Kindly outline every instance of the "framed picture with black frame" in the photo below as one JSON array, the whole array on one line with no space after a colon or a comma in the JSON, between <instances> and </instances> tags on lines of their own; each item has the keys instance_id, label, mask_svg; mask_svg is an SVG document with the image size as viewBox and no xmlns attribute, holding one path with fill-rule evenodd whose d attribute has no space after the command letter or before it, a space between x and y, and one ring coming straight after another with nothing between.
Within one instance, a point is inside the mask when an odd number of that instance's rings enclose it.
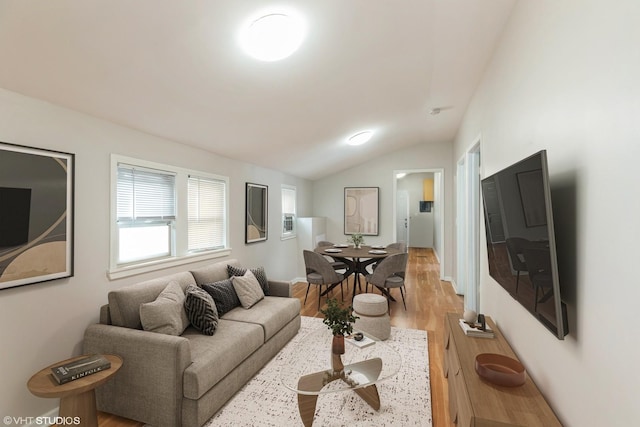
<instances>
[{"instance_id":1,"label":"framed picture with black frame","mask_svg":"<svg viewBox=\"0 0 640 427\"><path fill-rule=\"evenodd\" d=\"M358 233L364 235L379 235L379 187L344 187L344 234L349 235Z\"/></svg>"},{"instance_id":2,"label":"framed picture with black frame","mask_svg":"<svg viewBox=\"0 0 640 427\"><path fill-rule=\"evenodd\" d=\"M0 142L0 289L4 289L64 278L73 277L74 261L74 176L75 158L73 154Z\"/></svg>"},{"instance_id":3,"label":"framed picture with black frame","mask_svg":"<svg viewBox=\"0 0 640 427\"><path fill-rule=\"evenodd\" d=\"M250 183L246 183L246 203L245 238L245 243L253 243L267 240L268 236L268 186L259 184Z\"/></svg>"}]
</instances>

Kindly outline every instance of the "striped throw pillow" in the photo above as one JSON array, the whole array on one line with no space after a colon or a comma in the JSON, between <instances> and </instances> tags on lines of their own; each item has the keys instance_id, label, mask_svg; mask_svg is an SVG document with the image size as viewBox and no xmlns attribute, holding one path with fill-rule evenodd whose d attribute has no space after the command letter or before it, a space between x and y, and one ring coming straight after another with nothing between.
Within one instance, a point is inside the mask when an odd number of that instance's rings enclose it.
<instances>
[{"instance_id":1,"label":"striped throw pillow","mask_svg":"<svg viewBox=\"0 0 640 427\"><path fill-rule=\"evenodd\" d=\"M194 327L206 335L213 335L217 329L218 323L218 314L215 303L210 295L202 289L194 285L189 285L186 290L185 307L189 320Z\"/></svg>"}]
</instances>

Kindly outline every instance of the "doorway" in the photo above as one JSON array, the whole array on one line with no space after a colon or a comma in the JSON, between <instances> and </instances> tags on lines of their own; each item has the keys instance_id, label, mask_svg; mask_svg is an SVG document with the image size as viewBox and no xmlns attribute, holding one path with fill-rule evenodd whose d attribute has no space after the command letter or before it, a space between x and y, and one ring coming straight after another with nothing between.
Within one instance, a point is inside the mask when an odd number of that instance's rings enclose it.
<instances>
[{"instance_id":1,"label":"doorway","mask_svg":"<svg viewBox=\"0 0 640 427\"><path fill-rule=\"evenodd\" d=\"M394 234L394 241L406 240L407 246L423 246L421 238L428 234L426 238L429 247L433 248L434 253L440 264L440 279L445 280L444 273L445 269L444 242L444 169L425 169L395 170L393 177L393 194L395 205L393 212ZM417 196L414 191L407 191L399 184L401 179L409 179L416 178L420 175L428 174L433 179L433 201L430 207L431 224L428 230L420 230L420 227L425 227L421 222L422 218L413 213L421 207L422 196Z\"/></svg>"}]
</instances>

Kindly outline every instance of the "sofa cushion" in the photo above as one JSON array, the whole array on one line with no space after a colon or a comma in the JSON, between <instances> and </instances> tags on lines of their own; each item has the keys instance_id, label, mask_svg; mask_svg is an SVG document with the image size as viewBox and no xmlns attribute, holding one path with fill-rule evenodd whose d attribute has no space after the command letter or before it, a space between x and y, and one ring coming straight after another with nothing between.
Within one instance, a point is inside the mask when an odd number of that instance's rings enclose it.
<instances>
[{"instance_id":1,"label":"sofa cushion","mask_svg":"<svg viewBox=\"0 0 640 427\"><path fill-rule=\"evenodd\" d=\"M218 314L214 300L206 291L196 285L189 285L186 290L186 294L184 306L191 324L205 335L213 335L218 325Z\"/></svg>"},{"instance_id":2,"label":"sofa cushion","mask_svg":"<svg viewBox=\"0 0 640 427\"><path fill-rule=\"evenodd\" d=\"M202 285L202 288L211 295L216 305L219 317L223 315L234 308L240 306L241 304L237 294L230 279L226 279L212 283L206 283Z\"/></svg>"},{"instance_id":3,"label":"sofa cushion","mask_svg":"<svg viewBox=\"0 0 640 427\"><path fill-rule=\"evenodd\" d=\"M258 280L258 282L262 288L262 292L266 295L265 296L269 295L269 281L267 278L267 273L265 272L263 267L257 267L255 268L251 268L249 269ZM229 277L238 276L244 276L248 269L231 264L227 264L227 272L229 275Z\"/></svg>"},{"instance_id":4,"label":"sofa cushion","mask_svg":"<svg viewBox=\"0 0 640 427\"><path fill-rule=\"evenodd\" d=\"M191 271L191 273L195 279L196 283L200 286L206 283L211 283L221 281L229 278L227 270L227 265L240 266L237 260L233 259L232 260L217 262Z\"/></svg>"},{"instance_id":5,"label":"sofa cushion","mask_svg":"<svg viewBox=\"0 0 640 427\"><path fill-rule=\"evenodd\" d=\"M141 304L139 308L141 323L144 330L159 333L178 336L182 334L189 324L189 320L184 308L185 294L178 282L172 280L153 302Z\"/></svg>"},{"instance_id":6,"label":"sofa cushion","mask_svg":"<svg viewBox=\"0 0 640 427\"><path fill-rule=\"evenodd\" d=\"M243 308L249 309L265 297L260 285L252 272L248 270L243 276L234 276L231 278L233 286Z\"/></svg>"},{"instance_id":7,"label":"sofa cushion","mask_svg":"<svg viewBox=\"0 0 640 427\"><path fill-rule=\"evenodd\" d=\"M179 273L158 278L123 287L112 291L108 295L109 309L111 320L113 325L137 329L142 329L142 324L140 318L140 304L153 302L172 280L178 282L183 290L190 284L195 284L192 274L188 272Z\"/></svg>"},{"instance_id":8,"label":"sofa cushion","mask_svg":"<svg viewBox=\"0 0 640 427\"><path fill-rule=\"evenodd\" d=\"M263 327L265 342L273 336L300 313L300 301L296 298L288 298L265 296L265 298L257 303L249 311L240 307L234 309L224 315L223 319L257 324Z\"/></svg>"},{"instance_id":9,"label":"sofa cushion","mask_svg":"<svg viewBox=\"0 0 640 427\"><path fill-rule=\"evenodd\" d=\"M199 398L249 356L264 344L262 328L258 325L244 322L237 322L220 319L216 333L212 336L205 336L189 326L182 336L189 340L192 362L184 372L183 381L183 393L186 398L193 399Z\"/></svg>"}]
</instances>

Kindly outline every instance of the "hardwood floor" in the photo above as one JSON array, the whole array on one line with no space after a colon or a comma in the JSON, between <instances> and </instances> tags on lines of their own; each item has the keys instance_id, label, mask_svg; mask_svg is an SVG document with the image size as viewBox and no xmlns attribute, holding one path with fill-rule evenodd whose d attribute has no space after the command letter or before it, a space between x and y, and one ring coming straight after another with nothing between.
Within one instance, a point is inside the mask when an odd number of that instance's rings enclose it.
<instances>
[{"instance_id":1,"label":"hardwood floor","mask_svg":"<svg viewBox=\"0 0 640 427\"><path fill-rule=\"evenodd\" d=\"M391 303L391 324L396 327L426 330L428 334L433 423L433 427L453 427L448 414L448 387L442 373L444 315L449 312L463 313L463 298L456 295L451 284L439 280L440 268L432 249L410 248L406 279L406 297L407 311L403 306L399 291L394 289L394 296L399 301ZM124 419L109 414L99 413L99 427L143 427L142 423ZM323 317L317 309L317 286L312 286L309 292L307 303L301 310L302 316ZM303 302L307 287L306 283L298 283L293 286L293 294ZM351 302L353 287L351 282L345 285L345 303ZM339 289L333 293L339 300ZM326 299L320 300L324 307Z\"/></svg>"}]
</instances>

